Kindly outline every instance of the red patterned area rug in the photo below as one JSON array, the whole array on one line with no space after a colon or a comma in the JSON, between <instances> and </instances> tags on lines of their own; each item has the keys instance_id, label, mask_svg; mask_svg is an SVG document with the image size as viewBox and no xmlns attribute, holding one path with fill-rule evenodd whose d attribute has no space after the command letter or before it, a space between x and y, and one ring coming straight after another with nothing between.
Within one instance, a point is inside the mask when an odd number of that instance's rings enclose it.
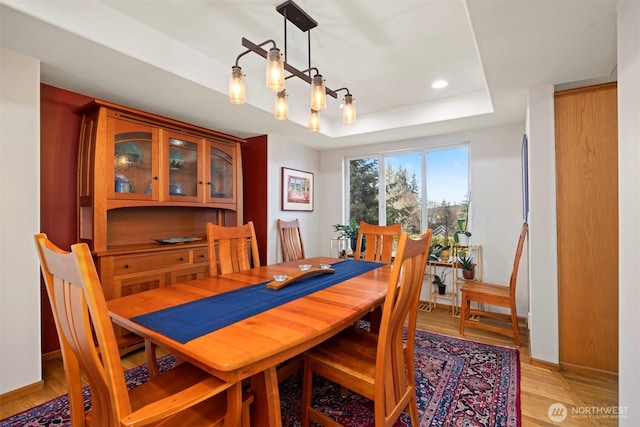
<instances>
[{"instance_id":1,"label":"red patterned area rug","mask_svg":"<svg viewBox=\"0 0 640 427\"><path fill-rule=\"evenodd\" d=\"M519 354L516 349L483 344L417 330L416 343L416 384L420 417L420 427L435 426L477 426L520 427L520 385ZM373 402L352 393L343 398L337 385L317 377L314 382L314 405L344 425L352 427L373 427ZM0 426L69 426L68 400L66 395L1 421ZM283 427L300 426L300 401L301 397L300 380L297 374L281 384L280 389ZM127 384L132 388L148 379L146 367L140 366L126 372ZM160 370L167 370L173 366L173 355L160 358ZM408 415L404 413L394 427L411 426ZM89 388L84 387L85 409L89 409L91 404Z\"/></svg>"}]
</instances>

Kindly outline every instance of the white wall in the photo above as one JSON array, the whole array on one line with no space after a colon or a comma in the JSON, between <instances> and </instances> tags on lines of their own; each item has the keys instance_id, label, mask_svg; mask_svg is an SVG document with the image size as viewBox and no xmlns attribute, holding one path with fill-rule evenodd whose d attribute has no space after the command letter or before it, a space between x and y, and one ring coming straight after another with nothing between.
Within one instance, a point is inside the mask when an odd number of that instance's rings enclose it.
<instances>
[{"instance_id":1,"label":"white wall","mask_svg":"<svg viewBox=\"0 0 640 427\"><path fill-rule=\"evenodd\" d=\"M523 220L522 207L522 176L521 147L524 128L523 123L514 125L483 129L468 132L428 137L413 140L399 141L354 148L325 151L320 153L321 160L320 167L323 186L317 193L318 200L324 207L319 223L321 237L328 243L329 237L335 235L332 230L332 224L343 222L343 203L345 191L343 181L343 157L394 150L403 150L465 143L470 142L470 167L472 191L471 223L473 227L472 243L483 245L483 279L495 283L507 283L511 272L517 241ZM521 264L517 290L517 307L519 316L525 316L528 311L528 269L525 261ZM427 299L423 289L423 299Z\"/></svg>"},{"instance_id":2,"label":"white wall","mask_svg":"<svg viewBox=\"0 0 640 427\"><path fill-rule=\"evenodd\" d=\"M555 154L554 89L553 84L530 89L528 98L527 129L529 152L529 192L530 208L529 221L530 229L529 233L530 279L530 355L534 359L555 364L559 363L557 260Z\"/></svg>"},{"instance_id":3,"label":"white wall","mask_svg":"<svg viewBox=\"0 0 640 427\"><path fill-rule=\"evenodd\" d=\"M37 383L41 380L40 271L33 235L39 231L40 200L39 195L39 170L40 134L39 119L40 91L40 69L39 62L31 58L0 48L0 394Z\"/></svg>"},{"instance_id":4,"label":"white wall","mask_svg":"<svg viewBox=\"0 0 640 427\"><path fill-rule=\"evenodd\" d=\"M276 222L278 218L285 220L299 219L306 256L311 257L328 255L329 239L319 230L318 223L325 208L318 198L323 186L323 181L319 176L319 158L318 151L302 146L295 141L285 135L277 135L273 134L268 136L268 195L267 242L267 263L271 264L282 261ZM310 172L314 174L315 191L314 212L300 211L281 211L281 170L284 167Z\"/></svg>"},{"instance_id":5,"label":"white wall","mask_svg":"<svg viewBox=\"0 0 640 427\"><path fill-rule=\"evenodd\" d=\"M640 276L638 272L638 263L640 259L640 193L638 170L640 162L640 4L637 0L620 1L618 8L618 127L619 149L619 323L619 406L627 409L626 416L620 419L619 426L624 427L640 426L640 377L637 370L640 351L640 334L637 329L640 324Z\"/></svg>"}]
</instances>

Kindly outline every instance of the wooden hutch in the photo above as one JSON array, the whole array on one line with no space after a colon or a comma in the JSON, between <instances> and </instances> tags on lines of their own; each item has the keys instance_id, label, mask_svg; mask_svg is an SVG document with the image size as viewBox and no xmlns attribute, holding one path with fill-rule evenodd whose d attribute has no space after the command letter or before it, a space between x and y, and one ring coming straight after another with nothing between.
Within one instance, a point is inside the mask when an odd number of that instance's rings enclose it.
<instances>
[{"instance_id":1,"label":"wooden hutch","mask_svg":"<svg viewBox=\"0 0 640 427\"><path fill-rule=\"evenodd\" d=\"M77 113L82 115L78 162L78 240L87 243L93 252L106 300L209 275L205 224L210 221L222 225L243 224L242 199L241 146L243 139L103 101L95 100L78 109Z\"/></svg>"}]
</instances>

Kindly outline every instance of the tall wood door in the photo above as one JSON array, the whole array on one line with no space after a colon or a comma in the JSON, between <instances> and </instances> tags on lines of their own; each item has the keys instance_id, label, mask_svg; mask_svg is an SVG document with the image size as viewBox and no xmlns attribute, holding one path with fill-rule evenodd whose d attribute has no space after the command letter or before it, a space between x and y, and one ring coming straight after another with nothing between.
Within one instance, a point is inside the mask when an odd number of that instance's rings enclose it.
<instances>
[{"instance_id":1,"label":"tall wood door","mask_svg":"<svg viewBox=\"0 0 640 427\"><path fill-rule=\"evenodd\" d=\"M618 373L618 195L617 126L617 89L616 82L555 93L555 117L557 196L558 260L560 364L563 369L607 375Z\"/></svg>"}]
</instances>

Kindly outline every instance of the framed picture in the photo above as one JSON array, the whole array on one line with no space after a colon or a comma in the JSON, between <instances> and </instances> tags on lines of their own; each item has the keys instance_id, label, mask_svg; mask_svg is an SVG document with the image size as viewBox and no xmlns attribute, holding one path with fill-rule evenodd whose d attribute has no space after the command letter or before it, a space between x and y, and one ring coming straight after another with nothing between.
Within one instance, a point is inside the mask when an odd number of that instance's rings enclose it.
<instances>
[{"instance_id":1,"label":"framed picture","mask_svg":"<svg viewBox=\"0 0 640 427\"><path fill-rule=\"evenodd\" d=\"M314 177L313 173L282 167L282 211L313 211L314 207Z\"/></svg>"}]
</instances>

